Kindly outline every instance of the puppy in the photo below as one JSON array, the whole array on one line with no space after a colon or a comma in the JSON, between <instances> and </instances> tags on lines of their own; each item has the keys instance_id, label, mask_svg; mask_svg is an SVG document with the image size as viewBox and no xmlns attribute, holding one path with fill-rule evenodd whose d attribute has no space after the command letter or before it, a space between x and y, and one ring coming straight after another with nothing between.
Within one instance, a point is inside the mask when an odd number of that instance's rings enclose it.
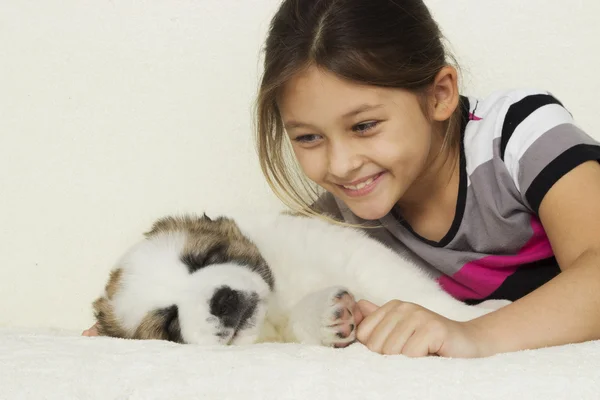
<instances>
[{"instance_id":1,"label":"puppy","mask_svg":"<svg viewBox=\"0 0 600 400\"><path fill-rule=\"evenodd\" d=\"M418 304L453 320L466 321L483 315L498 307L470 306L455 299L441 289L424 268L388 248L358 229L338 226L318 219L281 214L274 215L208 218L191 216L166 217L156 221L143 240L131 247L120 259L111 272L103 295L92 303L100 335L134 339L159 339L182 343L208 345L239 345L263 342L291 342L338 347L343 347L355 341L356 326L352 312L356 299L363 298L380 305L395 298Z\"/></svg>"}]
</instances>

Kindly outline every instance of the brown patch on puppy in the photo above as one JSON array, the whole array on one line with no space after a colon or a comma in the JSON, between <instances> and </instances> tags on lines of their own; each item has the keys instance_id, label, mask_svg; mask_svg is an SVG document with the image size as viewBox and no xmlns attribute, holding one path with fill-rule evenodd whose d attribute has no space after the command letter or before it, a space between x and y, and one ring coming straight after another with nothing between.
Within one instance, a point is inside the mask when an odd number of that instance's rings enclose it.
<instances>
[{"instance_id":1,"label":"brown patch on puppy","mask_svg":"<svg viewBox=\"0 0 600 400\"><path fill-rule=\"evenodd\" d=\"M105 290L107 294L108 299L112 299L120 287L123 271L120 267L110 272L109 279L107 285L105 286Z\"/></svg>"},{"instance_id":2,"label":"brown patch on puppy","mask_svg":"<svg viewBox=\"0 0 600 400\"><path fill-rule=\"evenodd\" d=\"M166 340L179 343L183 343L183 339L181 335L178 314L178 309L176 305L173 306L152 311L146 315L136 330L133 336L135 339L150 340Z\"/></svg>"},{"instance_id":3,"label":"brown patch on puppy","mask_svg":"<svg viewBox=\"0 0 600 400\"><path fill-rule=\"evenodd\" d=\"M109 300L105 297L101 297L93 302L94 315L97 321L97 331L100 336L107 336L125 338L129 338L129 336L125 330L121 325L117 317L115 316L113 308Z\"/></svg>"},{"instance_id":4,"label":"brown patch on puppy","mask_svg":"<svg viewBox=\"0 0 600 400\"><path fill-rule=\"evenodd\" d=\"M107 336L125 338L129 337L126 332L121 326L118 320L114 314L114 311L107 298L102 297L93 302L94 314L97 321L97 331L100 336Z\"/></svg>"},{"instance_id":5,"label":"brown patch on puppy","mask_svg":"<svg viewBox=\"0 0 600 400\"><path fill-rule=\"evenodd\" d=\"M274 286L274 280L270 270L258 249L240 230L234 220L224 217L219 217L213 220L204 214L201 218L187 215L178 217L169 216L156 221L151 230L145 234L149 238L161 234L166 234L174 232L185 232L187 237L181 259L188 267L189 272L192 273L206 266L217 263L234 262L245 265L262 276L272 290Z\"/></svg>"},{"instance_id":6,"label":"brown patch on puppy","mask_svg":"<svg viewBox=\"0 0 600 400\"><path fill-rule=\"evenodd\" d=\"M147 314L137 328L133 333L128 332L121 324L114 311L111 301L121 285L122 268L111 271L109 280L105 288L106 292L105 296L100 297L93 302L94 315L97 321L97 328L99 336L106 336L129 339L152 340L150 339L166 340L183 343L180 328L178 316L178 309L176 305L169 307L152 311Z\"/></svg>"},{"instance_id":7,"label":"brown patch on puppy","mask_svg":"<svg viewBox=\"0 0 600 400\"><path fill-rule=\"evenodd\" d=\"M115 316L113 308L110 302L120 287L123 270L120 268L110 271L109 279L105 287L106 295L100 297L93 302L94 317L96 318L98 334L102 336L107 336L127 338L128 336L125 330L121 325L117 317Z\"/></svg>"}]
</instances>

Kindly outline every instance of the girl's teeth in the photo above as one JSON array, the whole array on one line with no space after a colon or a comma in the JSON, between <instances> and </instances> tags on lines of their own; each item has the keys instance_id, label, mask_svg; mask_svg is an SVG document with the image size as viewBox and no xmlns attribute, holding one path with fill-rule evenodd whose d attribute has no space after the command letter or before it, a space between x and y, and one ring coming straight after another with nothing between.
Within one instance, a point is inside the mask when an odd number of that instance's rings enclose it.
<instances>
[{"instance_id":1,"label":"girl's teeth","mask_svg":"<svg viewBox=\"0 0 600 400\"><path fill-rule=\"evenodd\" d=\"M349 186L344 185L345 188L353 190L359 190L369 185L373 182L374 179L373 178L369 178L367 181L359 183L358 185L347 185Z\"/></svg>"}]
</instances>

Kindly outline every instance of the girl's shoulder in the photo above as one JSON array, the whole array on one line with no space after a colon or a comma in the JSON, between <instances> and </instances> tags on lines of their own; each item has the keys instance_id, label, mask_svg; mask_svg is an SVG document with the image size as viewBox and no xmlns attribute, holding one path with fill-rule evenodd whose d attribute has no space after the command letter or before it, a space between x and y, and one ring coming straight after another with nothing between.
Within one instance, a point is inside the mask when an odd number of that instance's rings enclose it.
<instances>
[{"instance_id":1,"label":"girl's shoulder","mask_svg":"<svg viewBox=\"0 0 600 400\"><path fill-rule=\"evenodd\" d=\"M541 199L552 185L567 172L583 162L591 160L600 160L600 144L578 126L572 114L560 100L549 91L525 88L496 91L483 98L464 96L468 110L468 116L463 133L462 148L466 164L467 175L476 180L478 170L493 170L497 180L507 176L507 184L517 190L523 201L532 211L537 212Z\"/></svg>"},{"instance_id":2,"label":"girl's shoulder","mask_svg":"<svg viewBox=\"0 0 600 400\"><path fill-rule=\"evenodd\" d=\"M523 131L533 131L542 132L560 124L575 124L572 114L554 94L545 90L529 88L497 90L484 97L462 96L469 108L468 119L469 123L467 128L472 136L476 132L479 136L486 132L489 139L501 139L503 156L509 141L514 134Z\"/></svg>"}]
</instances>

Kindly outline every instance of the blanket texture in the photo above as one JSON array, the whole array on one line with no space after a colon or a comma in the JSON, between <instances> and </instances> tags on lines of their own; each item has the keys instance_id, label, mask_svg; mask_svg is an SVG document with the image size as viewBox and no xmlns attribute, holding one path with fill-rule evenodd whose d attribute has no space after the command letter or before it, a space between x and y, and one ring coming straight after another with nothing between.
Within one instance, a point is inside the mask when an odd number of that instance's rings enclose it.
<instances>
[{"instance_id":1,"label":"blanket texture","mask_svg":"<svg viewBox=\"0 0 600 400\"><path fill-rule=\"evenodd\" d=\"M100 399L104 400L121 399L245 399L305 399L309 400L324 399L503 399L600 399L600 342L595 342L501 355L483 359L447 359L436 357L412 359L401 356L382 356L371 352L359 343L343 350L290 344L267 344L238 347L212 347L204 348L161 341L140 341L106 338L81 338L77 332L21 330L0 328L0 399Z\"/></svg>"}]
</instances>

